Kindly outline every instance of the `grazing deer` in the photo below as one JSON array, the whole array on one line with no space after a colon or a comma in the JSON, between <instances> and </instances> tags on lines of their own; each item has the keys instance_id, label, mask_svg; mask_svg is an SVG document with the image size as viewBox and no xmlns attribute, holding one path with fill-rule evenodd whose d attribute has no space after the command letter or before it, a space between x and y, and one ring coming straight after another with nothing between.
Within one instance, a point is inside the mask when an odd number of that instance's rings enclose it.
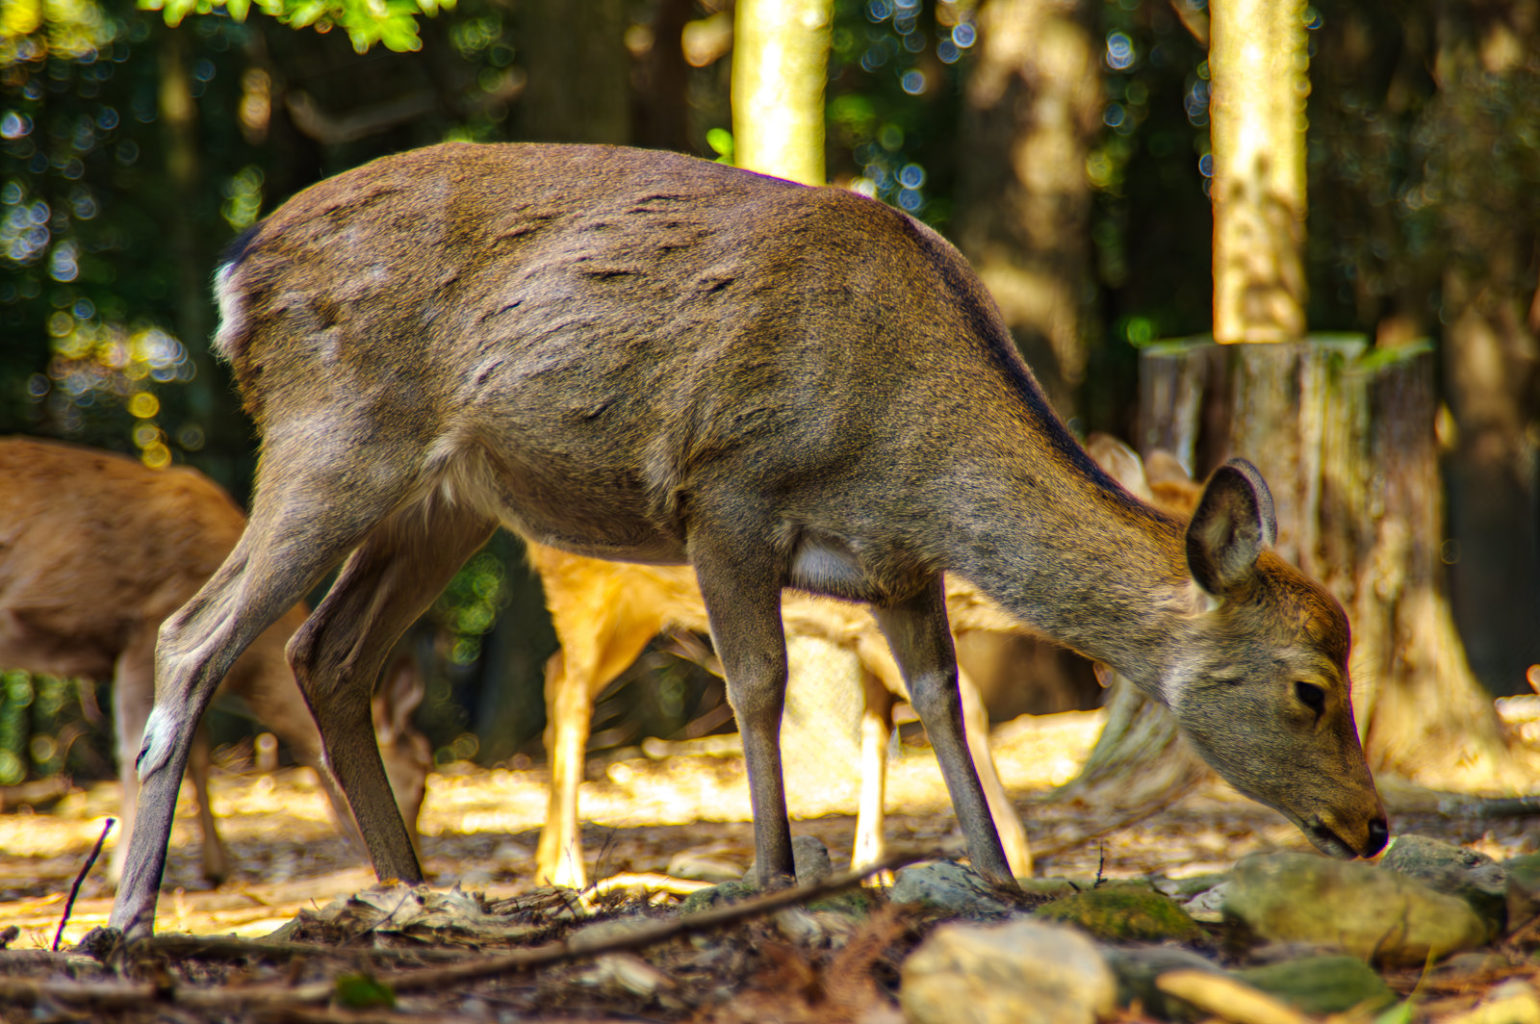
<instances>
[{"instance_id":1,"label":"grazing deer","mask_svg":"<svg viewBox=\"0 0 1540 1024\"><path fill-rule=\"evenodd\" d=\"M162 621L192 596L232 550L246 521L228 495L205 476L187 467L154 471L123 455L14 436L0 439L0 667L111 681L122 784L123 834L112 851L111 877L118 880L133 830L138 779L133 767L153 698L155 637ZM285 641L305 621L305 608L293 607L254 640L226 677L226 688L244 699L256 718L288 743L297 759L316 770L339 822L351 831L351 811L322 760L321 737L282 653ZM398 663L371 704L375 733L405 822L415 823L431 758L427 740L408 721L423 692L416 672ZM203 877L216 884L229 876L229 855L216 830L209 804L207 745L199 738L189 766L203 839L201 861Z\"/></svg>"},{"instance_id":2,"label":"grazing deer","mask_svg":"<svg viewBox=\"0 0 1540 1024\"><path fill-rule=\"evenodd\" d=\"M1014 885L964 738L942 576L964 578L1026 626L1113 667L1174 711L1199 752L1239 789L1284 811L1325 853L1374 855L1389 830L1353 725L1347 672L1348 622L1338 602L1269 549L1277 531L1269 491L1253 466L1236 459L1214 471L1187 526L1130 496L1090 459L1049 407L975 273L941 236L894 208L838 188L813 188L675 154L598 146L442 144L381 159L305 189L240 238L217 271L218 352L228 360L263 440L250 522L235 549L201 592L163 625L156 654L156 703L144 734L140 820L109 923L134 937L151 931L174 795L193 724L240 651L345 557L339 579L291 642L288 653L380 877L415 881L423 876L373 744L367 698L391 644L500 522L541 543L591 557L694 567L744 746L761 884L786 884L794 873L777 741L787 670L780 597L786 587L869 604L931 739L976 871L1000 885Z\"/></svg>"},{"instance_id":3,"label":"grazing deer","mask_svg":"<svg viewBox=\"0 0 1540 1024\"><path fill-rule=\"evenodd\" d=\"M644 565L593 559L529 541L527 556L539 575L560 647L546 666L547 748L551 775L547 813L537 848L537 877L552 884L581 888L587 883L578 822L578 798L595 698L640 655L648 642L667 629L707 633L710 623L690 566ZM782 596L782 619L787 635L815 636L853 651L860 662L865 701L861 724L861 781L852 864L857 867L880 860L884 851L885 774L894 700L906 698L902 677L870 612L863 606L791 591ZM1024 829L998 775L989 744L987 715L976 687L959 666L958 677L967 742L1012 874L1019 878L1032 874L1031 854ZM1163 475L1149 480L1140 457L1120 441L1105 435L1092 435L1086 448L1103 468L1132 493L1185 520L1191 516L1201 490L1179 469L1161 464ZM955 638L973 632L1037 636L965 580L950 577L946 582L949 623Z\"/></svg>"}]
</instances>

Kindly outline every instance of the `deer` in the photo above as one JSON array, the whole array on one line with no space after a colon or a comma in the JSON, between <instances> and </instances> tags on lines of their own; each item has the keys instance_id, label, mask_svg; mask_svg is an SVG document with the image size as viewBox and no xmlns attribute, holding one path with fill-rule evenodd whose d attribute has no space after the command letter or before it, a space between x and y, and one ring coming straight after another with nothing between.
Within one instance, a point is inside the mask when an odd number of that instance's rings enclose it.
<instances>
[{"instance_id":1,"label":"deer","mask_svg":"<svg viewBox=\"0 0 1540 1024\"><path fill-rule=\"evenodd\" d=\"M536 879L559 886L583 889L588 880L578 827L578 797L594 702L600 693L638 657L649 642L665 631L709 632L708 616L689 565L642 565L584 557L534 542L526 543L528 561L540 577L560 649L547 661L545 676L547 719L545 742L550 769L547 812L536 850ZM861 720L860 787L851 862L853 869L879 862L884 856L885 777L895 701L906 697L901 675L871 614L863 606L788 590L781 602L785 633L816 636L853 651L860 662L864 704ZM1011 873L1018 878L1032 875L1032 859L1025 829L1001 781L990 750L988 716L976 685L959 665L958 682L966 741ZM1168 452L1153 451L1148 475L1143 460L1127 444L1107 434L1092 434L1085 446L1097 463L1130 492L1176 516L1190 519L1200 493L1197 486ZM954 638L973 632L1038 636L961 578L945 580L949 624Z\"/></svg>"},{"instance_id":2,"label":"deer","mask_svg":"<svg viewBox=\"0 0 1540 1024\"><path fill-rule=\"evenodd\" d=\"M384 157L305 188L234 241L214 274L220 321L212 346L228 364L261 440L249 521L234 550L201 590L163 624L156 649L156 695L139 756L140 816L108 924L131 940L151 934L174 796L194 723L235 657L332 567L343 564L334 585L290 641L287 654L380 879L424 879L373 743L367 699L391 644L500 523L539 543L593 558L693 567L743 744L760 886L791 885L794 865L777 739L787 670L781 594L787 588L869 605L930 739L974 870L993 885L1016 889L964 737L943 579L958 576L1039 633L1112 667L1173 711L1198 751L1237 789L1284 812L1328 856L1374 856L1387 842L1389 827L1354 726L1348 669L1349 623L1337 600L1277 554L1272 494L1252 464L1235 457L1211 473L1188 524L1135 499L1093 462L1048 404L977 275L942 235L896 209L837 187L809 187L684 155L607 146L447 143Z\"/></svg>"},{"instance_id":3,"label":"deer","mask_svg":"<svg viewBox=\"0 0 1540 1024\"><path fill-rule=\"evenodd\" d=\"M246 520L226 491L191 467L152 468L120 454L34 438L0 437L0 633L0 667L60 676L110 681L122 791L121 814L124 825L109 862L109 879L118 882L135 827L138 780L133 768L153 699L154 647L161 621L192 597L234 547ZM307 611L297 604L256 637L225 678L226 690L243 698L255 718L288 744L296 759L317 772L335 818L345 834L352 829L351 811L322 757L322 740L283 654L284 643L303 622ZM395 662L370 704L372 726L403 820L415 824L431 759L428 741L409 721L422 695L421 679L406 660ZM229 877L232 858L216 827L209 800L207 742L200 729L188 764L201 834L200 868L205 881L217 886Z\"/></svg>"}]
</instances>

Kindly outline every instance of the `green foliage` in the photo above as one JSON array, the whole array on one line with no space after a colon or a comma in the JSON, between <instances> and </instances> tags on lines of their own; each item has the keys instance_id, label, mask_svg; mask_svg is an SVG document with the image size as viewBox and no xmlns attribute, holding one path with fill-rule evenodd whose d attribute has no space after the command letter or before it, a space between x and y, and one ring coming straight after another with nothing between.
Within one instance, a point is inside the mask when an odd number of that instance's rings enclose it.
<instances>
[{"instance_id":1,"label":"green foliage","mask_svg":"<svg viewBox=\"0 0 1540 1024\"><path fill-rule=\"evenodd\" d=\"M323 33L339 26L346 32L356 53L365 53L377 43L397 52L416 52L422 47L416 18L420 15L434 15L442 8L453 8L456 0L140 0L140 8L161 11L168 26L178 26L189 14L209 14L221 9L237 22L244 22L252 6L292 28L312 27Z\"/></svg>"},{"instance_id":2,"label":"green foliage","mask_svg":"<svg viewBox=\"0 0 1540 1024\"><path fill-rule=\"evenodd\" d=\"M335 984L335 996L338 1006L356 1010L383 1007L392 1007L396 1005L395 993L391 986L367 974L360 973L338 975Z\"/></svg>"},{"instance_id":3,"label":"green foliage","mask_svg":"<svg viewBox=\"0 0 1540 1024\"><path fill-rule=\"evenodd\" d=\"M110 762L105 753L107 737L89 722L83 695L93 712L96 707L96 693L90 683L11 670L0 672L0 786L20 784L28 779L49 776L65 771L78 775L99 776L110 774Z\"/></svg>"}]
</instances>

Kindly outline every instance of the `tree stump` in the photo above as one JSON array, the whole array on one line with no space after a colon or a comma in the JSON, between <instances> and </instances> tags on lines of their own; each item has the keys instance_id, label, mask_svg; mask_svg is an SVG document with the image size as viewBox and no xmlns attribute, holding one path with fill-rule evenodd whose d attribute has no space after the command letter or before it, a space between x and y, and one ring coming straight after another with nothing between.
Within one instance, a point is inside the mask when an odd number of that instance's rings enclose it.
<instances>
[{"instance_id":1,"label":"tree stump","mask_svg":"<svg viewBox=\"0 0 1540 1024\"><path fill-rule=\"evenodd\" d=\"M1354 630L1353 675L1358 724L1372 765L1427 782L1498 783L1510 762L1492 702L1471 673L1450 614L1440 553L1445 535L1442 492L1434 436L1434 358L1430 345L1373 348L1357 336L1316 338L1302 343L1219 345L1207 340L1161 343L1142 353L1137 445L1146 455L1157 447L1172 452L1199 477L1235 454L1257 463L1271 486L1278 515L1280 554L1325 584L1346 607Z\"/></svg>"}]
</instances>

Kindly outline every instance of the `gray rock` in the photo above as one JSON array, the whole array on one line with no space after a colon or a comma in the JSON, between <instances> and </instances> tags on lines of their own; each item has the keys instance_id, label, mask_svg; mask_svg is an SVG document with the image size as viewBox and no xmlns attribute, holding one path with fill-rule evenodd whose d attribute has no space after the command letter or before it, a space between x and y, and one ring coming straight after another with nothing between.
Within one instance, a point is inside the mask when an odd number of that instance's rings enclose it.
<instances>
[{"instance_id":1,"label":"gray rock","mask_svg":"<svg viewBox=\"0 0 1540 1024\"><path fill-rule=\"evenodd\" d=\"M1137 1002L1150 1014L1161 1019L1195 1020L1203 1015L1195 1008L1161 991L1154 982L1163 973L1178 970L1195 970L1224 973L1217 964L1203 956L1182 948L1162 945L1133 945L1129 946L1101 946L1101 952L1116 976L1119 1005L1127 1006Z\"/></svg>"},{"instance_id":2,"label":"gray rock","mask_svg":"<svg viewBox=\"0 0 1540 1024\"><path fill-rule=\"evenodd\" d=\"M1489 927L1464 900L1441 893L1411 878L1364 863L1332 860L1313 854L1279 853L1254 855L1243 859L1235 868L1223 907L1226 918L1244 925L1257 938L1266 941L1315 943L1334 947L1360 958L1384 964L1421 965L1429 958L1484 945Z\"/></svg>"},{"instance_id":3,"label":"gray rock","mask_svg":"<svg viewBox=\"0 0 1540 1024\"><path fill-rule=\"evenodd\" d=\"M987 882L972 870L950 861L931 861L912 865L899 871L888 896L891 902L902 904L921 904L962 916L994 916L1007 913L1009 905L995 896Z\"/></svg>"},{"instance_id":4,"label":"gray rock","mask_svg":"<svg viewBox=\"0 0 1540 1024\"><path fill-rule=\"evenodd\" d=\"M1394 838L1380 862L1381 868L1410 876L1439 891L1464 899L1489 925L1491 937L1501 934L1507 923L1508 876L1504 867L1485 854L1426 836L1403 834Z\"/></svg>"},{"instance_id":5,"label":"gray rock","mask_svg":"<svg viewBox=\"0 0 1540 1024\"><path fill-rule=\"evenodd\" d=\"M951 924L940 927L902 964L899 1002L910 1024L1090 1024L1113 1013L1117 988L1113 972L1094 943L1076 930L1023 917L995 925Z\"/></svg>"}]
</instances>

